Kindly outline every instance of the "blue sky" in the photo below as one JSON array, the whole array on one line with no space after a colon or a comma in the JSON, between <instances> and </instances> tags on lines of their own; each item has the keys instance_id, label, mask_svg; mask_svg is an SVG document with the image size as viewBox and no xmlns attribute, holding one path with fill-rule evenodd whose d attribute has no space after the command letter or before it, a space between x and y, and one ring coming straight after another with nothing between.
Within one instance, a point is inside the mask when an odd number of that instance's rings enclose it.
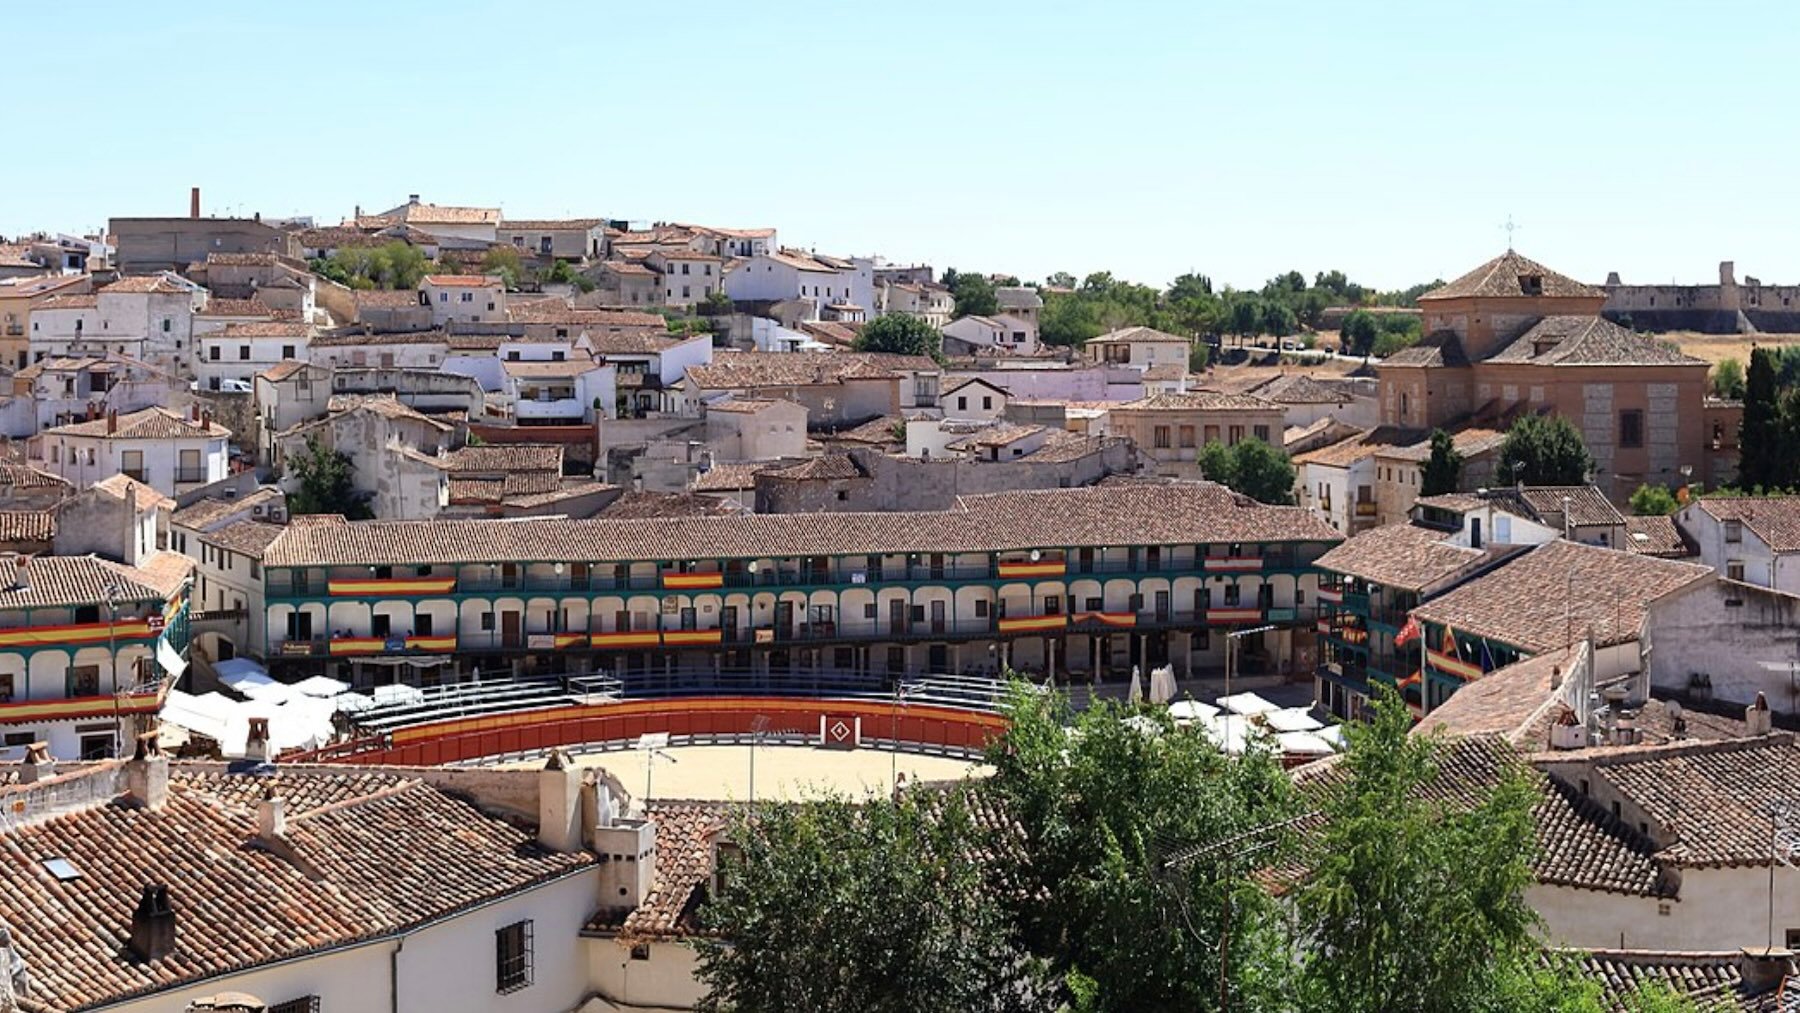
<instances>
[{"instance_id":1,"label":"blue sky","mask_svg":"<svg viewBox=\"0 0 1800 1013\"><path fill-rule=\"evenodd\" d=\"M499 204L512 217L591 215L778 227L785 244L1022 275L1102 270L1157 285L1190 268L1248 287L1279 271L1341 268L1362 282L1391 288L1458 273L1503 250L1509 214L1522 252L1588 281L1618 269L1627 281L1711 281L1722 258L1767 281L1799 281L1796 108L1800 4L1610 2L1415 3L1003 2L688 2L364 3L8 5L0 14L11 62L13 149L0 165L0 232L91 229L112 215L185 213L189 185L201 185L208 213L312 214L322 222L395 204L414 191L437 203Z\"/></svg>"}]
</instances>

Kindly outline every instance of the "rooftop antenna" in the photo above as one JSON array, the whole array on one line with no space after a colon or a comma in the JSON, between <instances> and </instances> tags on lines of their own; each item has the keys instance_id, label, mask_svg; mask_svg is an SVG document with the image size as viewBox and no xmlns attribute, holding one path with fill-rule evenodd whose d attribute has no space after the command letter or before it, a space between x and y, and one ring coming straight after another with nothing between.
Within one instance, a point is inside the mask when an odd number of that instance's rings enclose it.
<instances>
[{"instance_id":1,"label":"rooftop antenna","mask_svg":"<svg viewBox=\"0 0 1800 1013\"><path fill-rule=\"evenodd\" d=\"M1508 252L1513 252L1514 248L1514 234L1517 229L1521 227L1515 224L1510 213L1502 227L1507 234Z\"/></svg>"}]
</instances>

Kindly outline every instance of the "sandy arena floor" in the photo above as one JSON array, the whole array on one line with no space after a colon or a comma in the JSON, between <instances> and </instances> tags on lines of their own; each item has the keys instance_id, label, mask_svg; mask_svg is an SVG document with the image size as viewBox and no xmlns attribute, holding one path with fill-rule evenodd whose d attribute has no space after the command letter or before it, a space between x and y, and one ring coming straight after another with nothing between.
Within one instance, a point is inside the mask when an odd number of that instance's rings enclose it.
<instances>
[{"instance_id":1,"label":"sandy arena floor","mask_svg":"<svg viewBox=\"0 0 1800 1013\"><path fill-rule=\"evenodd\" d=\"M888 791L896 754L868 749L845 751L809 747L768 745L755 749L756 798L795 798L828 790L853 795ZM749 798L750 750L748 746L671 746L655 761L650 788L653 799L743 800ZM601 766L613 772L635 799L645 791L646 781L644 754L634 749L580 753L575 756L581 766ZM898 770L909 780L955 780L968 775L981 776L987 772L984 765L946 758L902 753L897 756ZM510 767L538 767L542 761L506 765Z\"/></svg>"}]
</instances>

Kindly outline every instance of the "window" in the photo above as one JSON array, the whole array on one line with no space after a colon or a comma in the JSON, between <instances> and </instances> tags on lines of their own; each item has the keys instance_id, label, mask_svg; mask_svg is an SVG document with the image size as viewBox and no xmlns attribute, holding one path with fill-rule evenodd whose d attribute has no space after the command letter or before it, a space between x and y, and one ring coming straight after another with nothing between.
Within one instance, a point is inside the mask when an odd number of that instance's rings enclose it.
<instances>
[{"instance_id":1,"label":"window","mask_svg":"<svg viewBox=\"0 0 1800 1013\"><path fill-rule=\"evenodd\" d=\"M0 703L11 702L15 693L14 675L9 673L0 673Z\"/></svg>"},{"instance_id":2,"label":"window","mask_svg":"<svg viewBox=\"0 0 1800 1013\"><path fill-rule=\"evenodd\" d=\"M472 303L474 299L473 293L464 292L460 294L461 296L460 301L464 303Z\"/></svg>"},{"instance_id":3,"label":"window","mask_svg":"<svg viewBox=\"0 0 1800 1013\"><path fill-rule=\"evenodd\" d=\"M630 959L638 961L646 961L650 959L650 947L648 943L638 943L632 945L630 951Z\"/></svg>"},{"instance_id":4,"label":"window","mask_svg":"<svg viewBox=\"0 0 1800 1013\"><path fill-rule=\"evenodd\" d=\"M1256 439L1265 443L1269 442L1270 434L1270 428L1266 425L1257 425L1253 427L1253 432Z\"/></svg>"},{"instance_id":5,"label":"window","mask_svg":"<svg viewBox=\"0 0 1800 1013\"><path fill-rule=\"evenodd\" d=\"M172 321L165 317L161 322L161 330L165 333L170 333L172 329Z\"/></svg>"},{"instance_id":6,"label":"window","mask_svg":"<svg viewBox=\"0 0 1800 1013\"><path fill-rule=\"evenodd\" d=\"M957 407L959 411L966 410L968 406L966 396L959 396L957 400Z\"/></svg>"},{"instance_id":7,"label":"window","mask_svg":"<svg viewBox=\"0 0 1800 1013\"><path fill-rule=\"evenodd\" d=\"M1623 448L1639 448L1643 446L1643 411L1633 409L1620 412L1619 420L1619 445Z\"/></svg>"},{"instance_id":8,"label":"window","mask_svg":"<svg viewBox=\"0 0 1800 1013\"><path fill-rule=\"evenodd\" d=\"M86 666L71 666L68 670L68 694L73 697L88 697L100 695L100 669L98 665L88 665Z\"/></svg>"},{"instance_id":9,"label":"window","mask_svg":"<svg viewBox=\"0 0 1800 1013\"><path fill-rule=\"evenodd\" d=\"M496 991L503 994L520 990L532 984L533 965L532 961L533 923L528 919L495 930L497 980Z\"/></svg>"},{"instance_id":10,"label":"window","mask_svg":"<svg viewBox=\"0 0 1800 1013\"><path fill-rule=\"evenodd\" d=\"M249 345L240 345L239 352L239 357L240 361L250 360L251 354L251 349Z\"/></svg>"},{"instance_id":11,"label":"window","mask_svg":"<svg viewBox=\"0 0 1800 1013\"><path fill-rule=\"evenodd\" d=\"M1164 449L1171 447L1170 438L1170 428L1164 425L1154 426L1153 433L1153 444L1155 448Z\"/></svg>"},{"instance_id":12,"label":"window","mask_svg":"<svg viewBox=\"0 0 1800 1013\"><path fill-rule=\"evenodd\" d=\"M1724 538L1727 543L1738 543L1742 541L1742 525L1740 520L1730 519L1724 522Z\"/></svg>"},{"instance_id":13,"label":"window","mask_svg":"<svg viewBox=\"0 0 1800 1013\"><path fill-rule=\"evenodd\" d=\"M993 406L991 396L984 396L982 400L982 406L984 410L991 410Z\"/></svg>"},{"instance_id":14,"label":"window","mask_svg":"<svg viewBox=\"0 0 1800 1013\"><path fill-rule=\"evenodd\" d=\"M1726 573L1727 579L1740 582L1744 581L1745 568L1743 561L1728 561L1726 567Z\"/></svg>"},{"instance_id":15,"label":"window","mask_svg":"<svg viewBox=\"0 0 1800 1013\"><path fill-rule=\"evenodd\" d=\"M285 360L296 359L296 346L292 345L282 345L281 357Z\"/></svg>"},{"instance_id":16,"label":"window","mask_svg":"<svg viewBox=\"0 0 1800 1013\"><path fill-rule=\"evenodd\" d=\"M1239 586L1236 582L1232 582L1225 585L1223 598L1224 604L1228 607L1239 605L1239 598L1240 590Z\"/></svg>"},{"instance_id":17,"label":"window","mask_svg":"<svg viewBox=\"0 0 1800 1013\"><path fill-rule=\"evenodd\" d=\"M315 995L308 995L268 1007L267 1013L319 1013L320 1007L320 998Z\"/></svg>"},{"instance_id":18,"label":"window","mask_svg":"<svg viewBox=\"0 0 1800 1013\"><path fill-rule=\"evenodd\" d=\"M221 357L221 347L215 344L209 348L209 354L208 356L210 361L220 361Z\"/></svg>"},{"instance_id":19,"label":"window","mask_svg":"<svg viewBox=\"0 0 1800 1013\"><path fill-rule=\"evenodd\" d=\"M1179 438L1179 446L1183 448L1194 448L1196 445L1196 431L1194 425L1181 425L1178 432Z\"/></svg>"},{"instance_id":20,"label":"window","mask_svg":"<svg viewBox=\"0 0 1800 1013\"><path fill-rule=\"evenodd\" d=\"M491 632L495 629L494 620L494 613L491 611L487 611L480 614L480 618L479 627L481 631Z\"/></svg>"}]
</instances>

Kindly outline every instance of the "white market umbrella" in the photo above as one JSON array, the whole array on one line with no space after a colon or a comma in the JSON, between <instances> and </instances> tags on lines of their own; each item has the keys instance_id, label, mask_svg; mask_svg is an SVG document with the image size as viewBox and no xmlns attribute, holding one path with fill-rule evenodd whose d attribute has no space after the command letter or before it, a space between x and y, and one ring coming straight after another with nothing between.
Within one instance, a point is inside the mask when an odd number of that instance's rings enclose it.
<instances>
[{"instance_id":1,"label":"white market umbrella","mask_svg":"<svg viewBox=\"0 0 1800 1013\"><path fill-rule=\"evenodd\" d=\"M1218 708L1208 704L1190 699L1185 699L1170 704L1169 711L1172 718L1179 722L1208 722L1219 714Z\"/></svg>"},{"instance_id":2,"label":"white market umbrella","mask_svg":"<svg viewBox=\"0 0 1800 1013\"><path fill-rule=\"evenodd\" d=\"M1134 666L1132 672L1128 690L1128 702L1133 705L1139 704L1143 701L1144 697L1141 675L1139 668Z\"/></svg>"},{"instance_id":3,"label":"white market umbrella","mask_svg":"<svg viewBox=\"0 0 1800 1013\"><path fill-rule=\"evenodd\" d=\"M1263 714L1280 709L1278 705L1252 692L1246 692L1218 698L1216 702L1219 707L1234 714L1249 717Z\"/></svg>"},{"instance_id":4,"label":"white market umbrella","mask_svg":"<svg viewBox=\"0 0 1800 1013\"><path fill-rule=\"evenodd\" d=\"M1273 731L1278 733L1301 732L1316 732L1324 727L1323 723L1312 716L1308 708L1294 707L1271 711L1261 715L1261 720Z\"/></svg>"},{"instance_id":5,"label":"white market umbrella","mask_svg":"<svg viewBox=\"0 0 1800 1013\"><path fill-rule=\"evenodd\" d=\"M1153 703L1166 704L1173 700L1177 692L1177 688L1172 666L1165 665L1152 670L1150 685L1150 698Z\"/></svg>"}]
</instances>

